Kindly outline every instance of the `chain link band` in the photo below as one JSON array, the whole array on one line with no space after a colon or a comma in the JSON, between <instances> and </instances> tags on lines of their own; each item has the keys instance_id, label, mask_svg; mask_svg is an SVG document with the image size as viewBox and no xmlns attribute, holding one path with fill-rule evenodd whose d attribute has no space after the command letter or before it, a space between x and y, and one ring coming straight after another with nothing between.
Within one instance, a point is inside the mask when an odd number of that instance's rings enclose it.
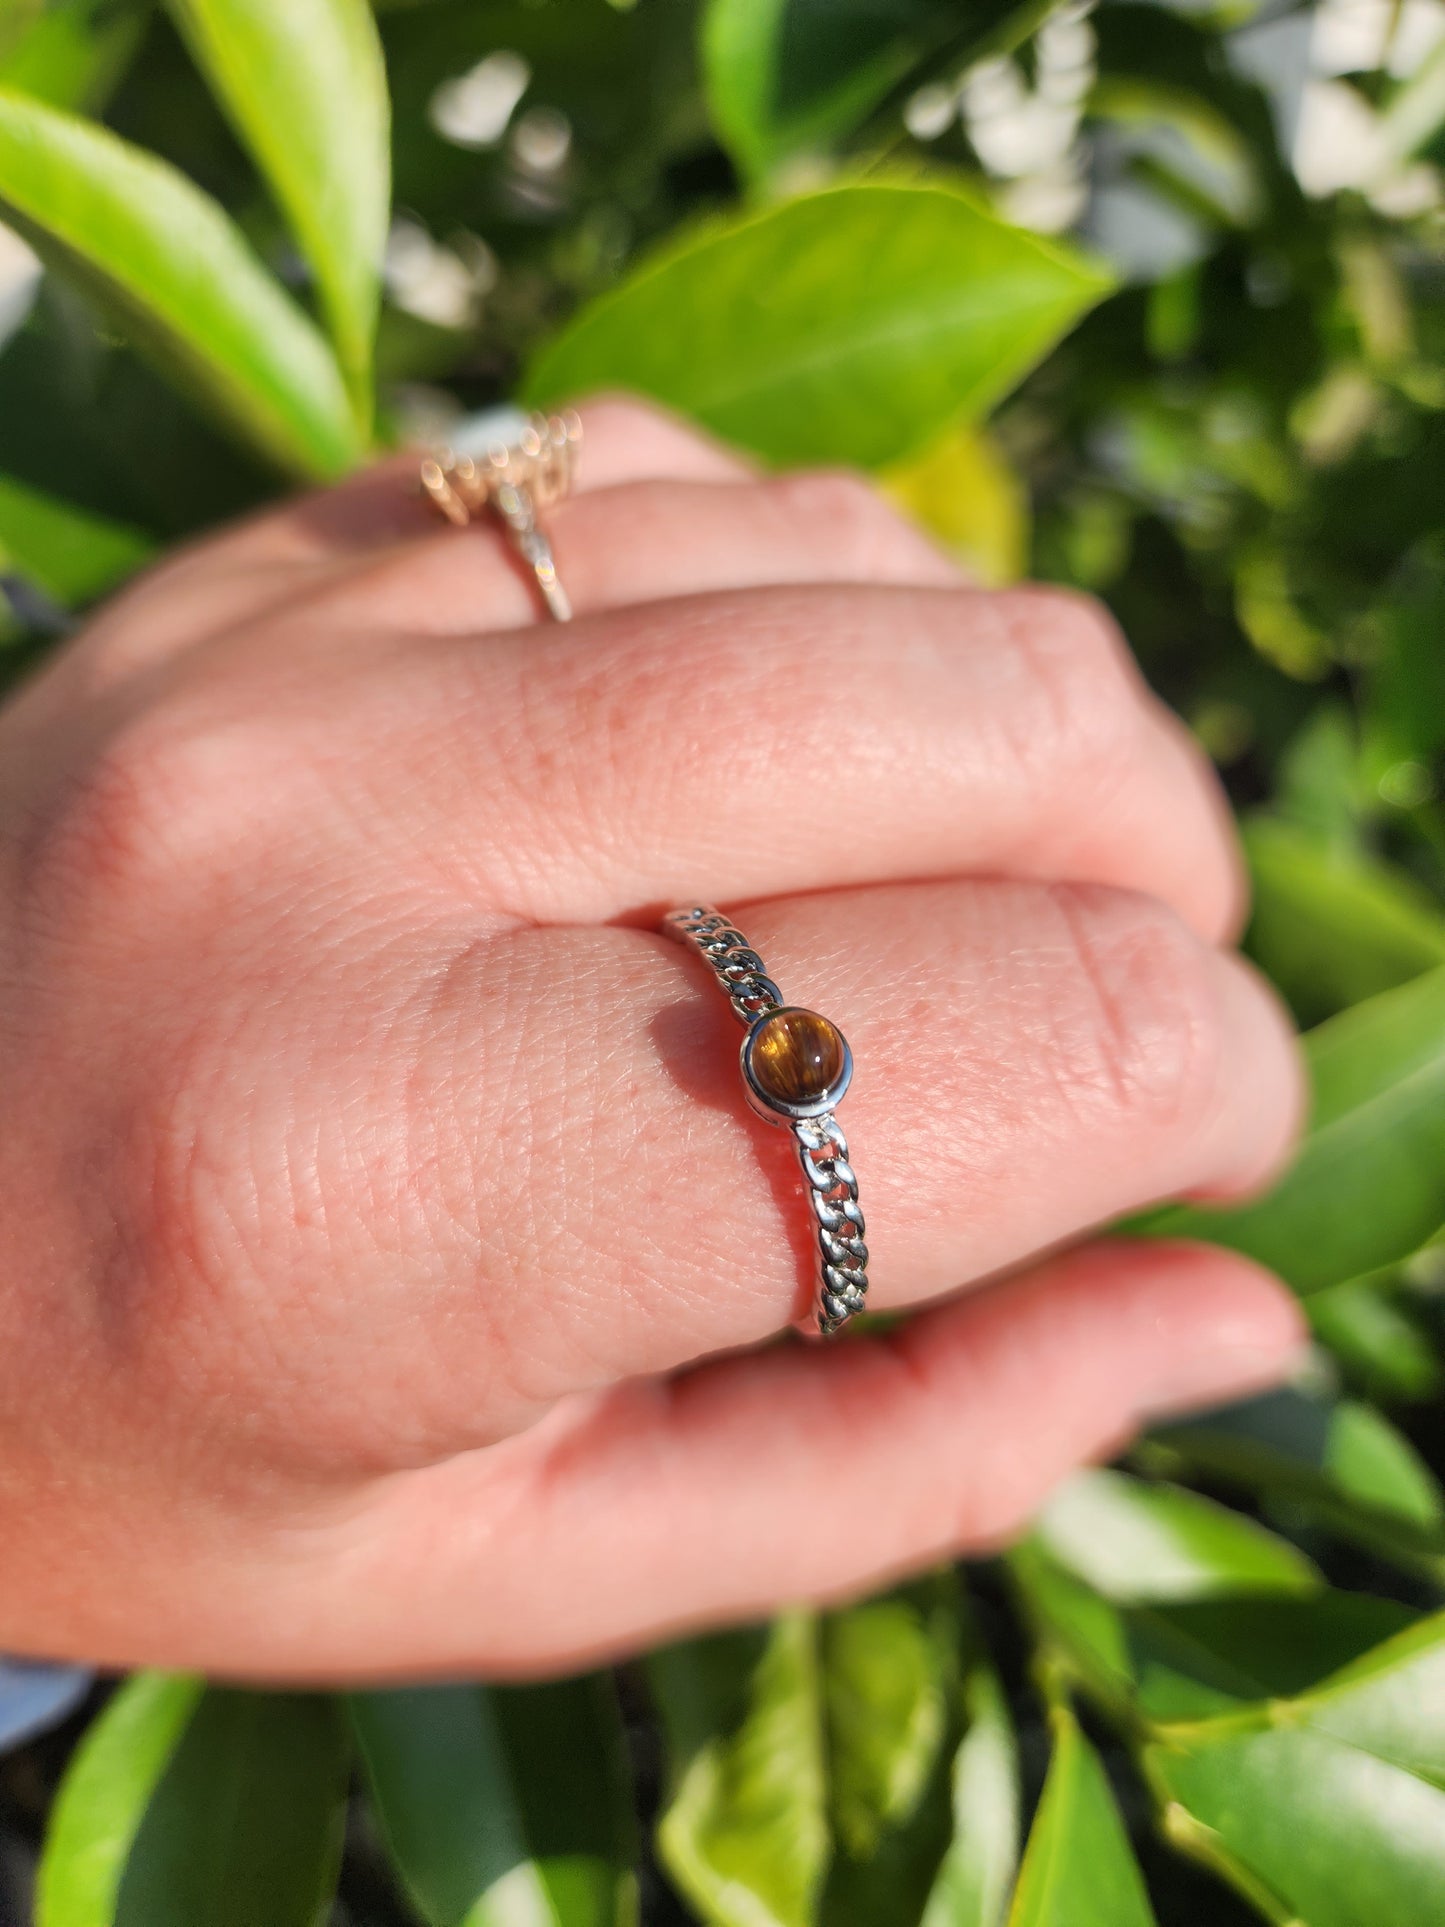
<instances>
[{"instance_id":1,"label":"chain link band","mask_svg":"<svg viewBox=\"0 0 1445 1927\"><path fill-rule=\"evenodd\" d=\"M756 950L730 920L708 905L672 910L663 920L663 931L694 949L708 965L747 1033L741 1051L745 1092L754 1109L774 1122L786 1123L792 1132L815 1226L817 1251L816 1316L819 1332L828 1337L864 1308L868 1282L865 1222L845 1137L832 1110L851 1078L852 1059L844 1038L826 1019L787 1004Z\"/></svg>"}]
</instances>

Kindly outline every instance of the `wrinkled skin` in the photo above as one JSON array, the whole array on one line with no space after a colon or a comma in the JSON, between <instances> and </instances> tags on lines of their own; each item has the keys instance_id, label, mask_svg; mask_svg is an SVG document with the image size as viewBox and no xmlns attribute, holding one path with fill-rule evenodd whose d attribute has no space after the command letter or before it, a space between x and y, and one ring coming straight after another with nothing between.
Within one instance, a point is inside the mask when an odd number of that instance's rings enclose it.
<instances>
[{"instance_id":1,"label":"wrinkled skin","mask_svg":"<svg viewBox=\"0 0 1445 1927\"><path fill-rule=\"evenodd\" d=\"M1238 860L1214 780L1096 606L1055 590L980 591L852 477L757 478L738 459L633 403L592 406L576 493L550 520L578 620L549 626L495 531L441 526L393 464L175 555L104 610L0 716L0 1543L0 1648L295 1679L554 1669L800 1598L836 1598L1014 1533L1068 1468L1113 1450L1145 1418L1262 1385L1289 1368L1301 1338L1293 1302L1248 1262L1219 1250L1084 1240L1091 1227L1168 1195L1229 1196L1262 1183L1287 1152L1300 1102L1294 1044L1272 996L1228 948L1242 916ZM858 1070L843 1112L868 1218L875 1307L932 1307L881 1334L769 1345L808 1309L811 1235L787 1136L748 1114L738 1084L736 1023L704 968L654 927L680 899L728 905L791 998L825 1010L849 1035Z\"/></svg>"}]
</instances>

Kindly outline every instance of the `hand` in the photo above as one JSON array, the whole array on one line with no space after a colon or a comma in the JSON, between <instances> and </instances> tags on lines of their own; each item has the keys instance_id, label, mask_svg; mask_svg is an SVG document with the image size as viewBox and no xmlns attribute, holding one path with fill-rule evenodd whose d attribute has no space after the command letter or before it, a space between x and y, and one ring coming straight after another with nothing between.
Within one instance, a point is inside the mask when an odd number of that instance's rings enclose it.
<instances>
[{"instance_id":1,"label":"hand","mask_svg":"<svg viewBox=\"0 0 1445 1927\"><path fill-rule=\"evenodd\" d=\"M1116 1447L1144 1417L1259 1386L1287 1367L1301 1323L1279 1286L1228 1252L1115 1241L1049 1252L1149 1200L1255 1186L1285 1155L1300 1101L1293 1042L1272 996L1226 946L1240 919L1238 864L1213 778L1094 605L1050 589L980 593L858 481L826 474L761 481L731 456L631 403L589 410L578 493L549 519L579 620L548 627L497 533L436 524L396 463L179 554L110 606L0 718L0 1203L6 1246L0 1290L0 1648L313 1679L553 1668L799 1597L833 1597L1016 1532L1061 1474ZM807 1308L811 1241L788 1139L743 1106L734 1018L700 963L655 930L670 903L711 899L733 907L787 993L837 1019L858 1064L843 1118L865 1194L875 1308L942 1303L886 1333L761 1348Z\"/></svg>"}]
</instances>

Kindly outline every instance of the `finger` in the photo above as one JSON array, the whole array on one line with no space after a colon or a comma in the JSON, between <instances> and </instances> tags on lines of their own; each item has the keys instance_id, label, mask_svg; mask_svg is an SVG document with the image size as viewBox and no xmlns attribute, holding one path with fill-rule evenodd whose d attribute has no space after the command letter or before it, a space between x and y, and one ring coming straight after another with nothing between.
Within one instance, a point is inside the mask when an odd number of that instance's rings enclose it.
<instances>
[{"instance_id":1,"label":"finger","mask_svg":"<svg viewBox=\"0 0 1445 1927\"><path fill-rule=\"evenodd\" d=\"M1213 940L1235 927L1242 895L1239 860L1218 783L1186 731L1150 696L1108 616L1080 597L1038 588L998 593L864 586L781 588L630 611L478 642L469 636L419 651L414 640L366 639L360 603L335 615L351 646L344 659L300 624L279 624L266 648L288 671L321 651L301 728L325 710L329 736L345 750L357 821L385 830L412 868L450 869L459 888L529 922L602 920L685 899L722 901L902 878L987 872L1104 883L1157 895ZM282 726L274 691L257 691L270 733Z\"/></svg>"},{"instance_id":2,"label":"finger","mask_svg":"<svg viewBox=\"0 0 1445 1927\"><path fill-rule=\"evenodd\" d=\"M191 1378L196 1355L226 1359L227 1381L207 1394L206 1423L276 1435L292 1461L377 1468L428 1462L529 1424L557 1398L765 1339L804 1313L812 1290L815 1233L787 1133L751 1117L740 1094L737 1024L701 963L667 940L627 929L530 930L479 938L474 915L414 929L381 892L375 944L268 923L267 989L210 1018L246 1077L228 1104L213 1103L209 1071L190 1104L169 1104L139 1144L132 1123L116 1154L147 1175L124 1246L165 1299L156 1314L144 1289L114 1303L112 1319L138 1321L122 1349L160 1389ZM1300 1079L1290 1033L1274 999L1244 964L1201 943L1154 900L1101 890L966 882L847 893L755 906L743 920L787 994L832 1016L852 1043L857 1072L841 1114L861 1187L875 1308L913 1305L988 1277L1159 1198L1257 1183L1283 1155L1299 1112ZM169 1090L169 978L116 984L129 1042L151 1086ZM312 876L316 913L334 917L338 893Z\"/></svg>"},{"instance_id":3,"label":"finger","mask_svg":"<svg viewBox=\"0 0 1445 1927\"><path fill-rule=\"evenodd\" d=\"M91 629L91 650L105 653L108 672L115 675L250 621L314 591L372 552L423 545L438 533L439 516L418 487L415 451L386 458L329 489L304 495L175 552L110 604ZM748 481L754 472L744 459L653 405L622 397L602 397L582 408L583 436L573 485L577 494L645 480L722 484ZM518 577L506 562L502 537L480 526L466 546L492 556L491 578L516 601ZM527 604L519 620L535 619L535 602Z\"/></svg>"},{"instance_id":4,"label":"finger","mask_svg":"<svg viewBox=\"0 0 1445 1927\"><path fill-rule=\"evenodd\" d=\"M269 560L323 560L445 532L437 512L417 486L418 456L414 449L385 459L335 487L305 496L234 531L231 555L257 562ZM654 405L623 396L606 396L584 404L578 411L583 430L575 461L571 495L577 497L644 481L736 485L754 480L757 471L740 455Z\"/></svg>"},{"instance_id":5,"label":"finger","mask_svg":"<svg viewBox=\"0 0 1445 1927\"><path fill-rule=\"evenodd\" d=\"M609 488L646 479L725 483L752 480L758 471L749 459L656 403L623 394L603 394L577 404L584 431L576 471L576 491Z\"/></svg>"},{"instance_id":6,"label":"finger","mask_svg":"<svg viewBox=\"0 0 1445 1927\"><path fill-rule=\"evenodd\" d=\"M644 479L578 494L547 512L547 527L560 578L578 615L713 591L784 584L873 582L958 587L965 579L956 565L857 475L841 471L801 472L740 488L733 482ZM527 627L539 617L537 585L496 527L483 521L463 530L440 526L414 542L395 545L339 583L329 608L340 647L357 624L390 624L413 633L473 638L483 632Z\"/></svg>"},{"instance_id":7,"label":"finger","mask_svg":"<svg viewBox=\"0 0 1445 1927\"><path fill-rule=\"evenodd\" d=\"M1273 994L1242 961L1202 944L1154 900L1107 891L994 883L893 888L753 906L741 920L788 996L826 1011L850 1039L857 1071L841 1116L864 1196L874 1309L912 1305L1009 1268L1088 1229L1165 1197L1252 1189L1279 1166L1301 1113L1300 1075L1292 1032ZM550 1395L603 1378L666 1369L705 1352L755 1342L809 1309L815 1234L787 1134L746 1111L737 1068L738 1026L707 970L680 948L627 931L562 931L483 944L450 978L445 1010L456 1022L433 1065L435 1104L447 1079L480 1149L453 1162L454 1210L478 1200L494 1239L491 1315L526 1353L525 1388ZM508 1114L521 1102L535 1138L532 1165ZM500 1187L491 1167L502 1143L519 1159Z\"/></svg>"},{"instance_id":8,"label":"finger","mask_svg":"<svg viewBox=\"0 0 1445 1927\"><path fill-rule=\"evenodd\" d=\"M419 489L417 452L408 450L386 458L333 487L311 493L249 519L204 545L211 558L260 567L271 563L322 560L433 532L438 514ZM572 484L578 494L648 479L681 482L740 483L755 474L745 459L651 404L623 397L604 397L581 407L582 435Z\"/></svg>"},{"instance_id":9,"label":"finger","mask_svg":"<svg viewBox=\"0 0 1445 1927\"><path fill-rule=\"evenodd\" d=\"M1023 1277L891 1331L828 1348L792 1347L719 1362L671 1382L627 1386L567 1410L496 1450L383 1482L341 1523L319 1534L303 1612L277 1606L265 1623L295 1628L282 1670L350 1675L421 1671L566 1671L697 1627L756 1617L791 1602L840 1600L940 1560L994 1548L1019 1534L1054 1485L1076 1465L1112 1454L1145 1419L1260 1389L1285 1374L1303 1346L1303 1319L1285 1291L1237 1255L1198 1247L1118 1243L1067 1253ZM259 1653L245 1623L226 1630L227 1647L197 1647L188 1626L171 1625L157 1647L170 1664L276 1667L274 1645Z\"/></svg>"}]
</instances>

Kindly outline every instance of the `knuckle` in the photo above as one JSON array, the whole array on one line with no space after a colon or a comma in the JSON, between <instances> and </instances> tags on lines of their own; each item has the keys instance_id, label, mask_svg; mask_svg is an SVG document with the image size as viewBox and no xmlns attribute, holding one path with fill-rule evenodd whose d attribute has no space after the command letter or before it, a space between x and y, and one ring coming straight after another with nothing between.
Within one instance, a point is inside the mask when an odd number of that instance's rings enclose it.
<instances>
[{"instance_id":1,"label":"knuckle","mask_svg":"<svg viewBox=\"0 0 1445 1927\"><path fill-rule=\"evenodd\" d=\"M92 1287L103 1296L103 1325L110 1362L136 1394L177 1417L200 1444L253 1451L281 1442L297 1460L347 1445L347 1435L326 1384L317 1382L315 1363L324 1342L335 1358L327 1248L314 1232L318 1211L344 1216L347 1193L334 1182L323 1191L312 1148L321 1136L313 1122L299 1130L287 1117L306 1115L280 1088L288 1083L257 1072L258 1050L236 1050L233 1008L160 1045L124 1104L114 1107L91 1163L104 1204L105 1242Z\"/></svg>"},{"instance_id":2,"label":"knuckle","mask_svg":"<svg viewBox=\"0 0 1445 1927\"><path fill-rule=\"evenodd\" d=\"M93 1275L114 1366L154 1398L171 1404L224 1403L243 1388L245 1351L231 1344L230 1307L238 1264L235 1235L254 1215L245 1200L256 1188L241 1168L241 1147L249 1141L246 1119L225 1087L224 1056L198 1037L156 1051L132 1089L106 1113L103 1137L87 1160L106 1229ZM215 1383L213 1372L223 1364L227 1384Z\"/></svg>"},{"instance_id":3,"label":"knuckle","mask_svg":"<svg viewBox=\"0 0 1445 1927\"><path fill-rule=\"evenodd\" d=\"M816 541L820 536L832 551L845 556L863 573L917 553L922 540L861 474L840 467L801 471L775 478L764 486L781 512L800 525Z\"/></svg>"},{"instance_id":4,"label":"knuckle","mask_svg":"<svg viewBox=\"0 0 1445 1927\"><path fill-rule=\"evenodd\" d=\"M1026 1287L1021 1307L1011 1309L1015 1340L1002 1352L987 1333L966 1335L961 1328L942 1337L924 1324L905 1325L876 1339L876 1367L894 1381L882 1393L897 1396L906 1408L932 1407L945 1427L959 1406L962 1387L965 1404L980 1408L1034 1400L1038 1359L1048 1357L1049 1343L1032 1342L1031 1307ZM950 1477L934 1480L918 1490L911 1514L897 1507L894 1515L907 1540L950 1555L1002 1547L1025 1530L1046 1492L1037 1437L1021 1434L1015 1437L995 1435ZM880 1406L877 1380L862 1376L855 1390L857 1422L871 1421ZM999 1398L1001 1381L1009 1386L1009 1395Z\"/></svg>"},{"instance_id":5,"label":"knuckle","mask_svg":"<svg viewBox=\"0 0 1445 1927\"><path fill-rule=\"evenodd\" d=\"M260 732L243 723L212 725L164 707L124 723L56 782L19 841L21 895L42 918L98 915L107 919L134 907L150 915L164 914L230 871L255 836L259 809L282 807L277 757L260 754Z\"/></svg>"},{"instance_id":6,"label":"knuckle","mask_svg":"<svg viewBox=\"0 0 1445 1927\"><path fill-rule=\"evenodd\" d=\"M1101 1111L1128 1126L1178 1138L1193 1136L1213 1106L1221 1064L1223 1037L1218 988L1208 953L1178 918L1152 899L1109 890L1069 888L1055 892L1067 939L1074 996L1062 1001L1052 1037L1058 1068L1058 1082L1073 1105L1096 1122Z\"/></svg>"},{"instance_id":7,"label":"knuckle","mask_svg":"<svg viewBox=\"0 0 1445 1927\"><path fill-rule=\"evenodd\" d=\"M230 1270L226 1230L242 1219L237 1204L249 1185L240 1168L239 1147L253 1138L218 1074L223 1060L194 1038L166 1067L154 1067L116 1139L112 1194L118 1203L119 1244L140 1286L168 1297L175 1293L173 1309L203 1291L213 1310L219 1282ZM206 1130L206 1117L223 1121L219 1129Z\"/></svg>"},{"instance_id":8,"label":"knuckle","mask_svg":"<svg viewBox=\"0 0 1445 1927\"><path fill-rule=\"evenodd\" d=\"M1034 587L1001 592L997 605L1032 687L1023 750L1032 757L1045 756L1056 774L1060 762L1073 769L1108 769L1142 739L1144 716L1139 677L1129 650L1108 612L1094 600L1068 591Z\"/></svg>"}]
</instances>

